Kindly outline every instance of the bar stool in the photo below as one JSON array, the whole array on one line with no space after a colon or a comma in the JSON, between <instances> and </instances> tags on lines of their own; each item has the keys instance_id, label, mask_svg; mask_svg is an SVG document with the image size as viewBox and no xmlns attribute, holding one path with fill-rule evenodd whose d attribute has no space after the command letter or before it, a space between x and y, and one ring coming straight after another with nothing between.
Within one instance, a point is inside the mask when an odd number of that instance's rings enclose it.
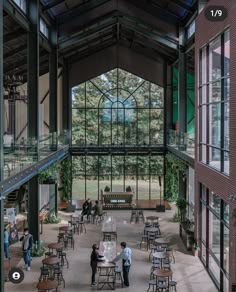
<instances>
[{"instance_id":1,"label":"bar stool","mask_svg":"<svg viewBox=\"0 0 236 292\"><path fill-rule=\"evenodd\" d=\"M122 289L124 285L122 274L122 269L118 266L116 266L115 269L115 281L117 284L117 280L120 280L121 285Z\"/></svg>"},{"instance_id":2,"label":"bar stool","mask_svg":"<svg viewBox=\"0 0 236 292\"><path fill-rule=\"evenodd\" d=\"M58 283L58 285L60 285L62 281L63 283L64 289L65 287L65 280L63 276L62 271L59 267L55 268L53 271L53 275L54 279L56 279Z\"/></svg>"},{"instance_id":3,"label":"bar stool","mask_svg":"<svg viewBox=\"0 0 236 292\"><path fill-rule=\"evenodd\" d=\"M69 263L66 256L66 253L62 251L59 251L58 255L60 260L60 265L63 266L64 266L65 260L67 264L67 268L69 268Z\"/></svg>"},{"instance_id":4,"label":"bar stool","mask_svg":"<svg viewBox=\"0 0 236 292\"><path fill-rule=\"evenodd\" d=\"M142 235L141 241L140 244L140 249L142 249L143 245L147 251L148 249L148 236L146 235Z\"/></svg>"},{"instance_id":5,"label":"bar stool","mask_svg":"<svg viewBox=\"0 0 236 292\"><path fill-rule=\"evenodd\" d=\"M143 223L145 221L144 216L143 210L139 210L138 213L138 217L137 217L139 222L140 218Z\"/></svg>"},{"instance_id":6,"label":"bar stool","mask_svg":"<svg viewBox=\"0 0 236 292\"><path fill-rule=\"evenodd\" d=\"M50 272L49 274L49 269L47 267L43 266L44 267L40 267L40 271L41 271L39 279L39 281L45 281L49 278Z\"/></svg>"},{"instance_id":7,"label":"bar stool","mask_svg":"<svg viewBox=\"0 0 236 292\"><path fill-rule=\"evenodd\" d=\"M130 223L138 221L136 220L137 218L137 211L135 210L131 210L131 214Z\"/></svg>"}]
</instances>

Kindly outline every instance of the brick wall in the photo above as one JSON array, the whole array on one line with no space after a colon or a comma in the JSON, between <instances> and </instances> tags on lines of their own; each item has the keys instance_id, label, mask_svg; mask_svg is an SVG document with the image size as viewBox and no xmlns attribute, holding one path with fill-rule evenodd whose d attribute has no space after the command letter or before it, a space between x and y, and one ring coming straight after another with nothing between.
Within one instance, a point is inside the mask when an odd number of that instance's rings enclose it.
<instances>
[{"instance_id":1,"label":"brick wall","mask_svg":"<svg viewBox=\"0 0 236 292\"><path fill-rule=\"evenodd\" d=\"M196 205L195 219L198 225L197 211L199 204L199 182L203 183L208 188L230 204L230 212L236 207L236 203L229 201L229 196L232 194L236 194L236 0L210 0L206 7L212 5L224 5L228 12L228 16L226 20L222 22L209 22L205 17L204 10L198 15L196 22L195 44L196 84L196 116L195 123L196 135L195 164L195 207ZM230 53L231 57L230 68L230 117L230 176L225 176L203 164L198 162L198 116L198 112L197 108L198 102L198 88L199 56L199 49L227 28L228 26L230 29ZM232 224L232 220L230 219L230 279L230 292L232 284L236 282L236 255L235 251L236 245L236 228Z\"/></svg>"}]
</instances>

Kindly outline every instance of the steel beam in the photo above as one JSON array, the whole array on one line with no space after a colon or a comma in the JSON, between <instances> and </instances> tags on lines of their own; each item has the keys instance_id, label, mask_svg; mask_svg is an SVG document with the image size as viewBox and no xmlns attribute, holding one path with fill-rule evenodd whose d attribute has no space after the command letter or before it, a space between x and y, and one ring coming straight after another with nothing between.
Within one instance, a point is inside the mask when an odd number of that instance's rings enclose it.
<instances>
[{"instance_id":1,"label":"steel beam","mask_svg":"<svg viewBox=\"0 0 236 292\"><path fill-rule=\"evenodd\" d=\"M8 33L3 36L4 44L7 44L8 42L12 42L11 41L16 39L17 38L21 37L22 34L26 34L25 33L24 29L20 28L10 33Z\"/></svg>"},{"instance_id":2,"label":"steel beam","mask_svg":"<svg viewBox=\"0 0 236 292\"><path fill-rule=\"evenodd\" d=\"M11 1L7 0L3 0L3 8L8 14L9 15L22 27L27 31L30 31L30 22L18 6ZM31 2L30 0L29 2Z\"/></svg>"},{"instance_id":3,"label":"steel beam","mask_svg":"<svg viewBox=\"0 0 236 292\"><path fill-rule=\"evenodd\" d=\"M147 30L140 26L134 23L127 18L119 17L119 20L118 20L121 25L123 25L128 28L151 39L160 43L172 49L177 50L178 46L176 42L174 41L172 41L157 34L152 32L152 30Z\"/></svg>"},{"instance_id":4,"label":"steel beam","mask_svg":"<svg viewBox=\"0 0 236 292\"><path fill-rule=\"evenodd\" d=\"M170 0L170 2L171 2L179 7L184 9L191 14L195 13L194 12L192 6L187 4L186 3L179 0Z\"/></svg>"},{"instance_id":5,"label":"steel beam","mask_svg":"<svg viewBox=\"0 0 236 292\"><path fill-rule=\"evenodd\" d=\"M49 117L50 133L54 133L57 134L57 88L58 76L57 78L58 72L58 60L57 39L57 32L53 29L51 36L52 50L50 54L49 61L49 113Z\"/></svg>"},{"instance_id":6,"label":"steel beam","mask_svg":"<svg viewBox=\"0 0 236 292\"><path fill-rule=\"evenodd\" d=\"M3 150L4 118L3 120L4 114L4 102L3 81L3 3L4 2L0 1L0 181L2 184L3 178L4 163L3 156ZM2 192L0 190L0 292L4 292L4 284L5 280L4 271L4 201Z\"/></svg>"},{"instance_id":7,"label":"steel beam","mask_svg":"<svg viewBox=\"0 0 236 292\"><path fill-rule=\"evenodd\" d=\"M70 97L69 90L69 68L68 61L65 61L64 64L62 74L63 83L63 87L62 106L62 116L63 130L65 131L69 131L69 95Z\"/></svg>"},{"instance_id":8,"label":"steel beam","mask_svg":"<svg viewBox=\"0 0 236 292\"><path fill-rule=\"evenodd\" d=\"M16 55L21 54L21 52L27 49L27 45L25 44L26 45L22 45L16 48L11 50L7 48L7 50L9 50L8 52L4 53L4 61L8 58L10 58ZM5 48L5 43L4 46Z\"/></svg>"},{"instance_id":9,"label":"steel beam","mask_svg":"<svg viewBox=\"0 0 236 292\"><path fill-rule=\"evenodd\" d=\"M38 110L39 78L39 0L32 0L28 2L29 8L29 17L31 24L31 30L28 34L28 98L28 125L29 123L28 132L28 137L38 140L39 131L38 122Z\"/></svg>"},{"instance_id":10,"label":"steel beam","mask_svg":"<svg viewBox=\"0 0 236 292\"><path fill-rule=\"evenodd\" d=\"M189 156L185 153L180 151L173 147L169 146L167 146L167 150L173 154L180 159L184 161L193 168L194 168L194 158L193 158Z\"/></svg>"},{"instance_id":11,"label":"steel beam","mask_svg":"<svg viewBox=\"0 0 236 292\"><path fill-rule=\"evenodd\" d=\"M33 176L28 183L28 221L29 231L33 236L34 243L35 241L39 242L40 236L39 228L40 224L39 219L39 191L38 176Z\"/></svg>"},{"instance_id":12,"label":"steel beam","mask_svg":"<svg viewBox=\"0 0 236 292\"><path fill-rule=\"evenodd\" d=\"M57 19L57 24L60 25L65 23L76 17L78 17L88 11L92 10L101 5L110 1L112 0L88 0L88 1L82 4L80 4L75 7L74 7L67 12L64 13L57 16L56 21Z\"/></svg>"},{"instance_id":13,"label":"steel beam","mask_svg":"<svg viewBox=\"0 0 236 292\"><path fill-rule=\"evenodd\" d=\"M60 4L65 2L65 0L56 0L44 6L42 9L43 12L55 7L56 6Z\"/></svg>"},{"instance_id":14,"label":"steel beam","mask_svg":"<svg viewBox=\"0 0 236 292\"><path fill-rule=\"evenodd\" d=\"M87 38L98 34L99 33L113 26L117 23L117 21L116 19L113 19L109 20L105 23L94 28L90 29L83 33L81 33L65 41L59 43L59 49L62 50L77 43L81 42Z\"/></svg>"}]
</instances>

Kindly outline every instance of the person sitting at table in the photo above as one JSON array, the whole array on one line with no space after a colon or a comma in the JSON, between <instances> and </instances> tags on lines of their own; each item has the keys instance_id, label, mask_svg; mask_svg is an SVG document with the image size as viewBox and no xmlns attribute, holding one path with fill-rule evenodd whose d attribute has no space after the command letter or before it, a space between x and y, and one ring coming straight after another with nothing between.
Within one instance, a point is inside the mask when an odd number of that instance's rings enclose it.
<instances>
[{"instance_id":1,"label":"person sitting at table","mask_svg":"<svg viewBox=\"0 0 236 292\"><path fill-rule=\"evenodd\" d=\"M93 215L92 213L93 219L93 223L95 223L95 220L96 216L102 216L103 212L103 208L101 204L100 204L98 200L95 201L95 206L93 208Z\"/></svg>"},{"instance_id":2,"label":"person sitting at table","mask_svg":"<svg viewBox=\"0 0 236 292\"><path fill-rule=\"evenodd\" d=\"M84 214L85 215L87 215L87 220L89 219L89 215L91 215L92 205L92 203L90 199L89 198L83 203L82 208L82 212L81 214L83 219Z\"/></svg>"},{"instance_id":3,"label":"person sitting at table","mask_svg":"<svg viewBox=\"0 0 236 292\"><path fill-rule=\"evenodd\" d=\"M98 245L97 244L93 244L92 247L92 252L90 258L90 264L92 271L91 285L92 287L96 286L97 283L95 281L95 277L97 269L97 263L100 262L104 262L104 260L99 257L98 249L99 249Z\"/></svg>"},{"instance_id":4,"label":"person sitting at table","mask_svg":"<svg viewBox=\"0 0 236 292\"><path fill-rule=\"evenodd\" d=\"M128 247L127 246L126 242L121 242L120 246L121 244L122 252L111 262L116 262L122 259L122 267L123 273L124 285L128 287L129 285L129 272L132 261L131 258L132 252L130 248Z\"/></svg>"}]
</instances>

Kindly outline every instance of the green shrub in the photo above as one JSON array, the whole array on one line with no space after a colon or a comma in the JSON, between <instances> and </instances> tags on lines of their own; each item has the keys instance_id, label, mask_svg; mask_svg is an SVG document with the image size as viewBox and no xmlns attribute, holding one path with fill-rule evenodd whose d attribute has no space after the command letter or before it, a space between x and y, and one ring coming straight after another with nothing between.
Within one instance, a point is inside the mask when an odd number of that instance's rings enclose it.
<instances>
[{"instance_id":1,"label":"green shrub","mask_svg":"<svg viewBox=\"0 0 236 292\"><path fill-rule=\"evenodd\" d=\"M43 241L40 240L38 243L37 241L33 244L32 249L32 257L42 257L44 254L46 250L45 246L44 245Z\"/></svg>"},{"instance_id":2,"label":"green shrub","mask_svg":"<svg viewBox=\"0 0 236 292\"><path fill-rule=\"evenodd\" d=\"M51 213L51 214L47 216L43 222L45 224L57 224L61 222L61 218L57 216L53 213Z\"/></svg>"}]
</instances>

